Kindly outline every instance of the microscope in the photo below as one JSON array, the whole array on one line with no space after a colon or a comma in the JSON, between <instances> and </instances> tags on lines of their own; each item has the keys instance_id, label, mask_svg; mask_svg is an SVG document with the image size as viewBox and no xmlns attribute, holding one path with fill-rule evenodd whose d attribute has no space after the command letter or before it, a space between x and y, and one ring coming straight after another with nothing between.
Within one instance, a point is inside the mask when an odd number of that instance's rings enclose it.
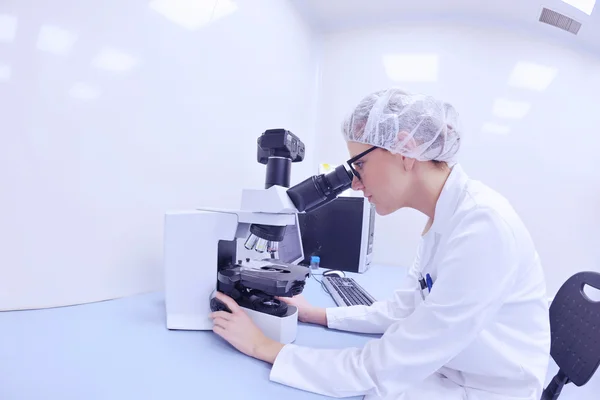
<instances>
[{"instance_id":1,"label":"microscope","mask_svg":"<svg viewBox=\"0 0 600 400\"><path fill-rule=\"evenodd\" d=\"M213 295L219 291L233 298L267 336L284 344L295 341L297 325L297 308L277 299L281 297L291 297L302 293L310 271L308 267L298 264L304 259L298 213L308 213L330 202L351 186L353 174L344 164L329 173L312 176L290 188L291 164L303 161L305 154L305 144L295 135L286 129L269 129L257 139L257 161L267 166L264 189L242 189L241 207L236 210L209 208L170 211L166 213L164 223L164 255L166 318L167 328L173 330L212 330L213 324L209 316L212 311L231 311Z\"/></svg>"}]
</instances>

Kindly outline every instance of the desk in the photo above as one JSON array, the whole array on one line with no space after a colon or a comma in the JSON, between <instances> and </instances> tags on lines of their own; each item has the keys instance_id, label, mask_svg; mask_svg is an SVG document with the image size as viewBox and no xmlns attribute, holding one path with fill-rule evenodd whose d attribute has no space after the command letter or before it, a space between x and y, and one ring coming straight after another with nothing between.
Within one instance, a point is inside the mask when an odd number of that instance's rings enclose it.
<instances>
[{"instance_id":1,"label":"desk","mask_svg":"<svg viewBox=\"0 0 600 400\"><path fill-rule=\"evenodd\" d=\"M42 310L10 312L0 312L0 400L156 400L213 399L324 399L325 397L285 386L269 381L270 365L243 355L211 331L168 331L165 326L164 297L162 293L150 293L121 299L83 305ZM326 348L339 348L362 345L377 336L348 333L300 323L295 344ZM407 272L404 268L374 266L364 274L347 273L378 299L389 297L397 283ZM325 307L336 305L331 298L314 279L310 278L303 293L311 303Z\"/></svg>"}]
</instances>

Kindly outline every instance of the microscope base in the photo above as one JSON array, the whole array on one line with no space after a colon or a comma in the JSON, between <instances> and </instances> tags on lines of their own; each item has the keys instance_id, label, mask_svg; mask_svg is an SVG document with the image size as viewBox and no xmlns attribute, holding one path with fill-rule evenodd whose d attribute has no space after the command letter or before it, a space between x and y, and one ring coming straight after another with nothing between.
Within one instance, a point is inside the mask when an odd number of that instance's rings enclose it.
<instances>
[{"instance_id":1,"label":"microscope base","mask_svg":"<svg viewBox=\"0 0 600 400\"><path fill-rule=\"evenodd\" d=\"M288 310L285 316L279 317L268 314L258 312L254 310L243 307L242 308L262 332L268 337L278 342L285 344L294 342L296 338L298 321L298 312L296 307L289 305ZM213 326L212 320L208 318L201 318L197 315L189 316L177 315L179 316L169 316L167 320L167 329L172 330L212 330Z\"/></svg>"},{"instance_id":2,"label":"microscope base","mask_svg":"<svg viewBox=\"0 0 600 400\"><path fill-rule=\"evenodd\" d=\"M296 338L298 321L298 312L296 306L288 305L288 311L285 316L279 317L242 307L257 326L266 336L280 343L286 344L294 342Z\"/></svg>"}]
</instances>

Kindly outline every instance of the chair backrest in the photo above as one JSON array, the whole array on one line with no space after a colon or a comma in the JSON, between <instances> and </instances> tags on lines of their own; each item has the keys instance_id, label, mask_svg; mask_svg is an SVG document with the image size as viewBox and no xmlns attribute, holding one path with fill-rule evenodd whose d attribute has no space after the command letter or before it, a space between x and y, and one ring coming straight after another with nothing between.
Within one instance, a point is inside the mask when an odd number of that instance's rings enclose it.
<instances>
[{"instance_id":1,"label":"chair backrest","mask_svg":"<svg viewBox=\"0 0 600 400\"><path fill-rule=\"evenodd\" d=\"M550 309L551 339L551 356L570 381L576 385L581 386L588 382L600 364L600 302L594 301L585 294L584 289L585 284L600 290L600 273L594 272L581 272L574 275L563 284L551 304Z\"/></svg>"}]
</instances>

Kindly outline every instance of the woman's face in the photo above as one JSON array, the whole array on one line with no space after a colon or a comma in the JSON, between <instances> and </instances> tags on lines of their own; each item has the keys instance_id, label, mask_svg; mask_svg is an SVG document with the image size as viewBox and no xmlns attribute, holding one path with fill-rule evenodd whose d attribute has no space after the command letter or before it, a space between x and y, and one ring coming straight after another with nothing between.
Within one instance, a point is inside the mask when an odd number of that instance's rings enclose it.
<instances>
[{"instance_id":1,"label":"woman's face","mask_svg":"<svg viewBox=\"0 0 600 400\"><path fill-rule=\"evenodd\" d=\"M355 176L352 183L352 189L363 191L365 197L375 206L376 212L380 215L387 215L407 205L413 178L412 167L415 161L398 154L393 154L387 150L378 148L361 157L353 162L352 166L357 171L361 178L360 180ZM347 144L351 159L369 149L373 146L360 143L348 141Z\"/></svg>"}]
</instances>

